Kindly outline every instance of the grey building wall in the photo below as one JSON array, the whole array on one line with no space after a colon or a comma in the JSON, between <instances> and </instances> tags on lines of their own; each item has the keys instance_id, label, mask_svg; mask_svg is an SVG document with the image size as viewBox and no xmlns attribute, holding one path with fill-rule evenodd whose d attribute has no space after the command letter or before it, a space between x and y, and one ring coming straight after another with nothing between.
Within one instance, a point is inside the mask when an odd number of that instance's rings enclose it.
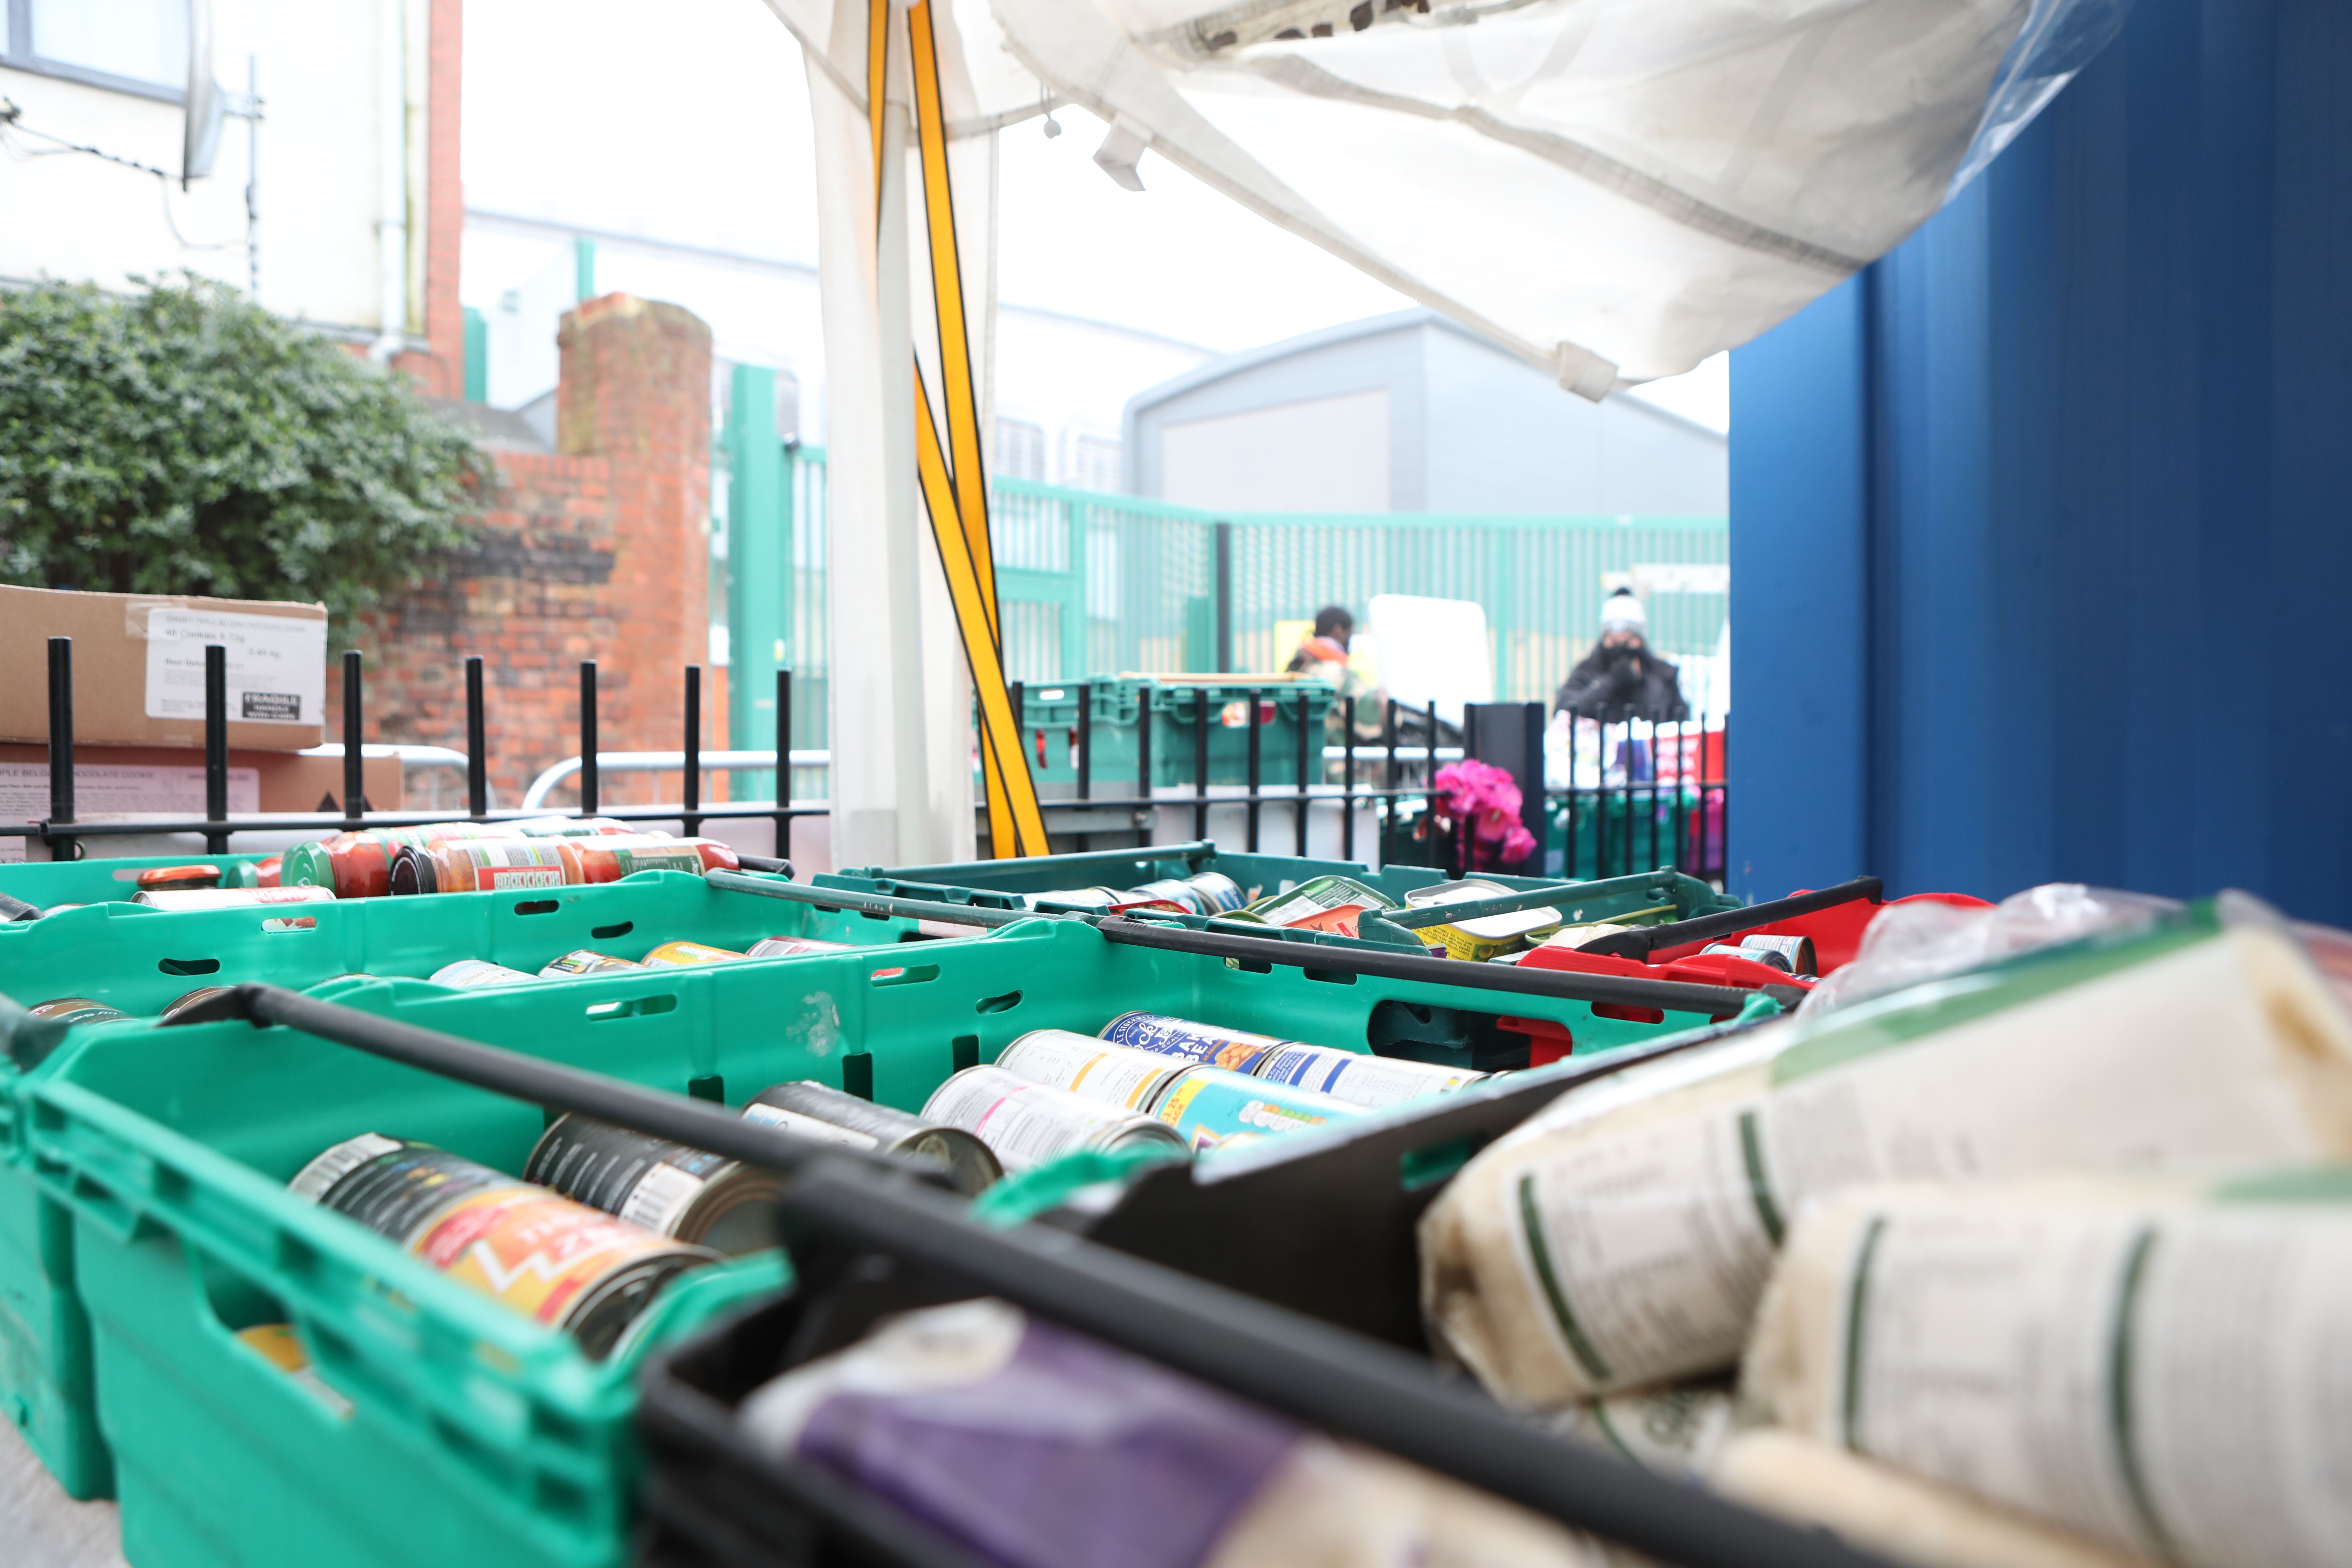
<instances>
[{"instance_id":1,"label":"grey building wall","mask_svg":"<svg viewBox=\"0 0 2352 1568\"><path fill-rule=\"evenodd\" d=\"M1561 390L1551 377L1429 310L1419 309L1348 324L1215 361L1136 396L1125 418L1126 485L1133 494L1181 499L1201 487L1170 468L1170 427L1225 419L1216 433L1236 432L1246 416L1270 411L1297 425L1299 405L1374 392L1386 394L1387 509L1399 511L1723 515L1727 504L1727 442L1719 433L1639 401L1618 396L1595 405ZM1339 465L1334 480L1345 480L1349 463L1371 460L1367 449L1341 452L1283 451L1283 475L1221 474L1214 503L1240 510L1339 510L1298 505L1298 472L1324 460ZM1198 430L1179 449L1201 450Z\"/></svg>"}]
</instances>

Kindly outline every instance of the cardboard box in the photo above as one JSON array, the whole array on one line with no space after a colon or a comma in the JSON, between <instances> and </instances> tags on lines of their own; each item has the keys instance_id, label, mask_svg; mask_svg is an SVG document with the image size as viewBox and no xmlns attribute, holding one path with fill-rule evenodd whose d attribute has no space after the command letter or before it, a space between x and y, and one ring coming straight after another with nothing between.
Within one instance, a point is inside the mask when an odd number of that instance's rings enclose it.
<instances>
[{"instance_id":1,"label":"cardboard box","mask_svg":"<svg viewBox=\"0 0 2352 1568\"><path fill-rule=\"evenodd\" d=\"M0 586L0 741L46 742L48 735L47 641L56 636L73 638L73 728L76 744L201 748L205 741L205 647L217 641L228 649L228 743L233 750L292 752L323 743L327 617L322 605L184 596L97 594Z\"/></svg>"},{"instance_id":2,"label":"cardboard box","mask_svg":"<svg viewBox=\"0 0 2352 1568\"><path fill-rule=\"evenodd\" d=\"M190 818L202 817L205 808L203 752L197 750L85 746L76 744L76 817L85 821L121 813L184 812ZM340 813L344 765L341 757L233 750L228 752L230 812ZM0 819L15 822L40 821L49 816L47 746L0 743ZM403 766L399 757L365 757L363 772L366 804L375 811L394 811L403 807Z\"/></svg>"}]
</instances>

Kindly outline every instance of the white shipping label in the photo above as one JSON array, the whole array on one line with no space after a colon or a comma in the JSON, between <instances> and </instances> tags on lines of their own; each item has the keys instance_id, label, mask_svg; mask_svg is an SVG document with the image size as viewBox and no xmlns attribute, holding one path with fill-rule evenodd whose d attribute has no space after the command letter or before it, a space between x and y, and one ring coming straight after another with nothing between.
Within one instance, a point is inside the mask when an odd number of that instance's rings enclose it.
<instances>
[{"instance_id":1,"label":"white shipping label","mask_svg":"<svg viewBox=\"0 0 2352 1568\"><path fill-rule=\"evenodd\" d=\"M202 721L205 716L205 668L206 646L219 644L226 649L226 710L230 721L317 726L322 722L325 689L326 625L323 618L266 616L158 606L148 614L144 710L148 718Z\"/></svg>"}]
</instances>

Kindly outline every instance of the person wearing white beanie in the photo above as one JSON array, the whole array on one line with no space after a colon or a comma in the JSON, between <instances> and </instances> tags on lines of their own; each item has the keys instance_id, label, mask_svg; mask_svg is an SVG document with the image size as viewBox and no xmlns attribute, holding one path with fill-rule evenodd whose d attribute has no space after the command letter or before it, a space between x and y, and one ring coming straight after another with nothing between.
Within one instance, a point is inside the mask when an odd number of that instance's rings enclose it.
<instances>
[{"instance_id":1,"label":"person wearing white beanie","mask_svg":"<svg viewBox=\"0 0 2352 1568\"><path fill-rule=\"evenodd\" d=\"M1690 711L1680 692L1676 667L1646 648L1647 616L1641 600L1625 588L1619 588L1605 600L1601 611L1601 640L1573 669L1556 695L1554 709L1612 724L1633 718L1652 722L1675 722L1687 718Z\"/></svg>"}]
</instances>

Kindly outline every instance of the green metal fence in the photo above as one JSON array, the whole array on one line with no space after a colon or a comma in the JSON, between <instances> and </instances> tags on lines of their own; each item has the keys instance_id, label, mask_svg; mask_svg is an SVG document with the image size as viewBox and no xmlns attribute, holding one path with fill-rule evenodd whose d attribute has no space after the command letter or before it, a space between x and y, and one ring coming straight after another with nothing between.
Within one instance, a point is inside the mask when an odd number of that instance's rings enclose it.
<instances>
[{"instance_id":1,"label":"green metal fence","mask_svg":"<svg viewBox=\"0 0 2352 1568\"><path fill-rule=\"evenodd\" d=\"M1476 601L1486 610L1497 700L1545 700L1596 637L1605 584L1624 576L1655 584L1647 595L1654 646L1672 658L1712 655L1724 626L1727 599L1718 568L1728 557L1724 518L1230 513L1002 479L992 483L993 537L1009 679L1053 683L1102 672L1278 671L1294 649L1276 625L1307 620L1324 604L1344 604L1362 618L1370 597L1390 592ZM713 607L730 630L732 691L765 702L779 667L793 671L792 746L825 747L824 451L775 441L764 405L739 373L722 455L719 552L728 559ZM731 743L747 749L774 744L773 712L730 699ZM814 773L794 793L823 793Z\"/></svg>"}]
</instances>

